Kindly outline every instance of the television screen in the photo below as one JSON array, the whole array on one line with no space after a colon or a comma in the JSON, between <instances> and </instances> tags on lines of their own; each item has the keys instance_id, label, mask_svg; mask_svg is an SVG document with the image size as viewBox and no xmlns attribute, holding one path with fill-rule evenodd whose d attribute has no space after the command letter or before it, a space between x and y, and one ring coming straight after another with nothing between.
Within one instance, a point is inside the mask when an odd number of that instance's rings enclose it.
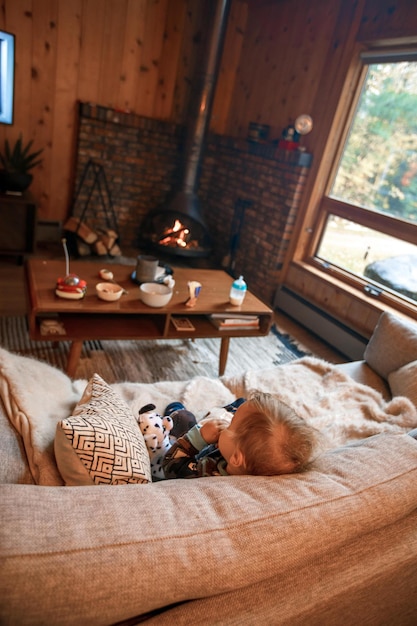
<instances>
[{"instance_id":1,"label":"television screen","mask_svg":"<svg viewBox=\"0 0 417 626\"><path fill-rule=\"evenodd\" d=\"M0 123L13 124L13 107L14 85L14 66L15 44L15 37L11 34L0 30Z\"/></svg>"}]
</instances>

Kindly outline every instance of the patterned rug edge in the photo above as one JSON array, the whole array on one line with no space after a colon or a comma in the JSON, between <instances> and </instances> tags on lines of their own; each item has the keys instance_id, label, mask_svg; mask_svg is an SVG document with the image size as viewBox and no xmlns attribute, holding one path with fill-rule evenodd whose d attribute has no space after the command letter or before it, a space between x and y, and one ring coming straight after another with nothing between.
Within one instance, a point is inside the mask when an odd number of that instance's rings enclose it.
<instances>
[{"instance_id":1,"label":"patterned rug edge","mask_svg":"<svg viewBox=\"0 0 417 626\"><path fill-rule=\"evenodd\" d=\"M217 377L218 369L219 339L175 340L161 340L95 341L85 341L75 378L89 379L96 371L109 383L127 381L154 382L164 380L186 380L195 376ZM269 334L265 337L234 338L230 343L227 365L225 374L232 376L248 369L259 369L277 366L311 354L306 348L273 325ZM2 316L0 320L0 345L9 351L24 356L36 358L65 371L70 342L32 341L28 334L26 316Z\"/></svg>"}]
</instances>

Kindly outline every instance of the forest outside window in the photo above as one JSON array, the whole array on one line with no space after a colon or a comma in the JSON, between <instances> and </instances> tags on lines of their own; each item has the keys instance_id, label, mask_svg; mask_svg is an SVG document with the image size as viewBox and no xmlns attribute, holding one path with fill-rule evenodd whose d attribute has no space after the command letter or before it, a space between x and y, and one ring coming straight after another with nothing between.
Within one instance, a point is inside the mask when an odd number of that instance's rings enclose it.
<instances>
[{"instance_id":1,"label":"forest outside window","mask_svg":"<svg viewBox=\"0 0 417 626\"><path fill-rule=\"evenodd\" d=\"M394 56L368 53L361 60L364 66L361 89L340 159L321 204L320 232L315 236L316 245L312 258L321 268L374 296L396 306L402 302L407 306L417 307L417 51Z\"/></svg>"}]
</instances>

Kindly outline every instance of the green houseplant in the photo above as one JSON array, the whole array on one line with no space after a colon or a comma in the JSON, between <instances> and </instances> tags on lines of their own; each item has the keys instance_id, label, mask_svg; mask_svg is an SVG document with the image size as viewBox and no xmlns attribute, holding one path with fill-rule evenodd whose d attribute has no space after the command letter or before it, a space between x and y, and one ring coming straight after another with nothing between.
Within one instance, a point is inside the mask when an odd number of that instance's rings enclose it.
<instances>
[{"instance_id":1,"label":"green houseplant","mask_svg":"<svg viewBox=\"0 0 417 626\"><path fill-rule=\"evenodd\" d=\"M43 160L38 158L43 151L43 149L31 152L33 141L32 139L24 146L21 134L12 148L7 138L5 141L4 150L0 155L0 162L4 169L0 169L0 190L3 192L11 191L18 192L24 192L31 184L33 177L29 172Z\"/></svg>"}]
</instances>

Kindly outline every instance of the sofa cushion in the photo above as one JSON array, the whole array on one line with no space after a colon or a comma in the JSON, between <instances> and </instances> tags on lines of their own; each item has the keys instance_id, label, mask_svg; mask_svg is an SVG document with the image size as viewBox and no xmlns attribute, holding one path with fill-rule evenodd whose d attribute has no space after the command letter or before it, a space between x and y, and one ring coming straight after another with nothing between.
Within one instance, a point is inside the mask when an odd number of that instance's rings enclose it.
<instances>
[{"instance_id":1,"label":"sofa cushion","mask_svg":"<svg viewBox=\"0 0 417 626\"><path fill-rule=\"evenodd\" d=\"M364 359L372 369L386 380L387 380L390 373L411 362L417 359L417 325L397 317L389 312L384 312L380 317L378 322L366 348L364 354Z\"/></svg>"},{"instance_id":2,"label":"sofa cushion","mask_svg":"<svg viewBox=\"0 0 417 626\"><path fill-rule=\"evenodd\" d=\"M118 393L107 384L99 375L95 374L88 384L80 401L76 406L71 417L58 423L55 440L55 454L58 468L66 485L118 484L145 483L151 480L149 455L139 426L130 409Z\"/></svg>"},{"instance_id":3,"label":"sofa cushion","mask_svg":"<svg viewBox=\"0 0 417 626\"><path fill-rule=\"evenodd\" d=\"M323 562L337 550L349 552L349 542L395 524L417 508L417 441L407 435L377 435L362 442L324 454L313 469L302 474L275 477L241 476L165 481L143 485L88 487L73 489L19 485L0 485L0 559L2 563L0 578L0 624L13 614L15 624L44 623L65 625L115 623L176 602L226 593L231 590L260 583L274 576L296 580L309 595L311 581L299 579L296 574L305 564ZM277 621L281 603L277 598Z\"/></svg>"},{"instance_id":4,"label":"sofa cushion","mask_svg":"<svg viewBox=\"0 0 417 626\"><path fill-rule=\"evenodd\" d=\"M337 369L348 375L357 382L362 384L367 385L380 392L385 400L389 400L391 397L390 389L387 382L380 376L364 361L356 361L352 362L342 363L336 365Z\"/></svg>"},{"instance_id":5,"label":"sofa cushion","mask_svg":"<svg viewBox=\"0 0 417 626\"><path fill-rule=\"evenodd\" d=\"M389 374L388 379L392 395L395 396L405 396L408 398L417 406L417 360L403 366L397 370Z\"/></svg>"}]
</instances>

